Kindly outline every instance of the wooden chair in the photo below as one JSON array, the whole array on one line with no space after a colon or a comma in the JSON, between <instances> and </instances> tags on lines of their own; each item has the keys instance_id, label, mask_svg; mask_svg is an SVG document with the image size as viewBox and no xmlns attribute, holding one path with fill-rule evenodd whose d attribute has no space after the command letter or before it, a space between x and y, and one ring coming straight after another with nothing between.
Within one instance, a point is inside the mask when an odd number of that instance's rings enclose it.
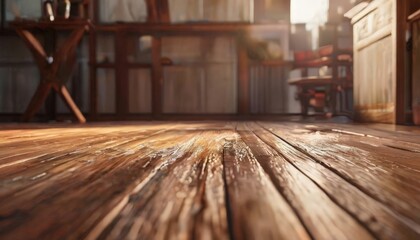
<instances>
[{"instance_id":1,"label":"wooden chair","mask_svg":"<svg viewBox=\"0 0 420 240\"><path fill-rule=\"evenodd\" d=\"M297 98L300 102L302 115L308 115L309 108L313 107L316 112L324 112L326 106L329 113L333 114L349 112L350 106L348 98L353 86L352 67L352 51L348 50L340 50L336 49L331 45L319 48L317 51L303 51L295 52L295 60L293 68L301 70L302 77L289 79L289 84L298 87ZM308 76L308 70L311 68L327 68L331 70L331 74L325 74L314 76ZM336 104L339 98L339 106Z\"/></svg>"}]
</instances>

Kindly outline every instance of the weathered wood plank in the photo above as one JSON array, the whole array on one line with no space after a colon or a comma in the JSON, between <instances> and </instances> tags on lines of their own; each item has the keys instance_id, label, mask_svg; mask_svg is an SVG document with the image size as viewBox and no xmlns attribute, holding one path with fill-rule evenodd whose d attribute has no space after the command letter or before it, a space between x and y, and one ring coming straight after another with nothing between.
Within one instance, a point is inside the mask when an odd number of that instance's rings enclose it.
<instances>
[{"instance_id":1,"label":"weathered wood plank","mask_svg":"<svg viewBox=\"0 0 420 240\"><path fill-rule=\"evenodd\" d=\"M314 239L373 239L369 232L344 210L337 205L310 178L306 176L271 148L263 142L249 130L240 130L239 133L244 141L249 147L258 161L271 178L273 182L282 193L300 217ZM347 234L352 231L352 235Z\"/></svg>"},{"instance_id":2,"label":"weathered wood plank","mask_svg":"<svg viewBox=\"0 0 420 240\"><path fill-rule=\"evenodd\" d=\"M254 135L248 134L247 138L251 138L255 142L254 147L258 152L257 158L262 155L260 162L265 162L273 172L276 168L270 166L273 164L279 165L278 161L271 160L280 158L279 162L287 161L312 181L327 194L329 198L365 226L376 238L387 239L414 239L420 236L420 227L418 223L414 223L406 217L397 213L388 207L369 196L356 187L350 184L344 179L317 161L270 132L258 126L250 126ZM275 176L280 179L283 175L276 172ZM317 200L317 204L325 204L322 202ZM311 215L313 211L304 211ZM264 157L269 158L268 164ZM253 149L252 144L248 145Z\"/></svg>"},{"instance_id":3,"label":"weathered wood plank","mask_svg":"<svg viewBox=\"0 0 420 240\"><path fill-rule=\"evenodd\" d=\"M406 168L400 169L396 163L393 165L389 163L396 160L386 156L389 152L384 153L366 151L359 147L354 147L338 139L341 137L330 133L325 134L303 131L296 126L292 127L281 124L263 124L268 129L278 136L286 141L294 147L314 158L320 163L345 179L351 184L357 187L375 199L385 204L415 222L420 222L420 207L417 202L420 202L420 192L418 189L418 174L415 170Z\"/></svg>"},{"instance_id":4,"label":"weathered wood plank","mask_svg":"<svg viewBox=\"0 0 420 240\"><path fill-rule=\"evenodd\" d=\"M228 239L228 232L222 173L222 155L223 139L232 134L228 132L202 132L198 136L183 143L188 149L188 153L178 159L167 159L173 163L168 166L162 166L151 179L135 192L131 193L129 201L114 218L112 222L107 226L99 237L103 239L137 239L148 236L158 239L168 239L169 237L177 239ZM94 229L87 239L94 239L96 230Z\"/></svg>"},{"instance_id":5,"label":"weathered wood plank","mask_svg":"<svg viewBox=\"0 0 420 240\"><path fill-rule=\"evenodd\" d=\"M238 135L237 135L226 144L224 151L224 171L226 184L228 204L232 233L234 239L310 239L310 237L291 208L283 197L279 193L249 149L242 141Z\"/></svg>"},{"instance_id":6,"label":"weathered wood plank","mask_svg":"<svg viewBox=\"0 0 420 240\"><path fill-rule=\"evenodd\" d=\"M92 219L103 217L118 199L124 196L124 192L131 188L142 179L147 177L156 165L161 165L174 157L170 154L185 154L186 149L180 149L182 141L188 141L193 135L181 131L177 134L172 133L165 136L158 136L131 144L125 148L114 149L114 151L104 152L95 157L86 155L84 160L92 159L92 162L87 162L82 159L78 161L78 168L74 171L68 171L73 168L59 167L50 171L51 176L45 180L27 188L14 195L15 201L11 202L4 197L0 209L0 215L5 217L0 229L4 229L0 234L6 238L10 235L16 237L33 236L33 238L52 238L57 239L75 234L74 238L79 238L94 224ZM17 213L25 214L27 216L23 222ZM81 218L85 221L76 221ZM103 211L97 211L100 207ZM62 209L63 205L67 208ZM181 144L172 144L177 142Z\"/></svg>"},{"instance_id":7,"label":"weathered wood plank","mask_svg":"<svg viewBox=\"0 0 420 240\"><path fill-rule=\"evenodd\" d=\"M342 239L348 238L415 239L420 238L419 189L418 143L407 140L416 133L407 132L412 128L394 129L378 126L368 127L364 135L362 126L345 125L343 129L329 123L302 124L298 123L240 123L218 122L148 122L142 123L97 124L84 126L50 125L18 125L0 126L0 214L0 239L11 239L136 239L149 238L164 239L169 237L183 239Z\"/></svg>"}]
</instances>

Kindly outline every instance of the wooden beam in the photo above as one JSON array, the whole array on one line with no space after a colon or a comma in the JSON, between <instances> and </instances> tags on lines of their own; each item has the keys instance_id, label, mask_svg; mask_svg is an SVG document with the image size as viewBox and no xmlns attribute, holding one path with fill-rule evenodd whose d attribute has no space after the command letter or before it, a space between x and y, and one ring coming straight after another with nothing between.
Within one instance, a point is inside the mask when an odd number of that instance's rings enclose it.
<instances>
[{"instance_id":1,"label":"wooden beam","mask_svg":"<svg viewBox=\"0 0 420 240\"><path fill-rule=\"evenodd\" d=\"M152 41L152 112L154 116L158 116L163 113L162 112L162 107L163 75L163 70L161 62L161 49L162 41L160 37L154 37Z\"/></svg>"},{"instance_id":2,"label":"wooden beam","mask_svg":"<svg viewBox=\"0 0 420 240\"><path fill-rule=\"evenodd\" d=\"M396 117L395 122L398 124L405 124L409 121L406 117L406 108L407 104L406 97L408 93L406 87L407 80L406 67L406 57L407 51L406 47L407 13L407 0L395 0L394 23L394 37L396 53L394 66L395 66L396 90Z\"/></svg>"},{"instance_id":3,"label":"wooden beam","mask_svg":"<svg viewBox=\"0 0 420 240\"><path fill-rule=\"evenodd\" d=\"M249 64L249 60L247 50L245 46L239 43L237 47L238 59L238 113L242 115L248 115L250 112L250 87Z\"/></svg>"}]
</instances>

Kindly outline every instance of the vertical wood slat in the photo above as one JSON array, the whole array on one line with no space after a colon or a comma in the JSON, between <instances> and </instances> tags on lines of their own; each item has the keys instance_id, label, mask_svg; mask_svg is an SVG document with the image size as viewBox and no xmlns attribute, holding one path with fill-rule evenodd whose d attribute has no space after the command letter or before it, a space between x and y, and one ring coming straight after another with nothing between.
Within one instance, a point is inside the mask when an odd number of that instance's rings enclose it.
<instances>
[{"instance_id":1,"label":"vertical wood slat","mask_svg":"<svg viewBox=\"0 0 420 240\"><path fill-rule=\"evenodd\" d=\"M161 62L162 41L161 37L153 37L152 44L152 112L154 116L158 116L162 114L162 104L163 74L162 72L163 70Z\"/></svg>"},{"instance_id":2,"label":"vertical wood slat","mask_svg":"<svg viewBox=\"0 0 420 240\"><path fill-rule=\"evenodd\" d=\"M406 75L406 36L407 24L406 20L408 16L407 11L407 0L395 0L394 21L394 44L396 44L392 47L396 50L395 62L393 63L395 71L396 87L396 117L395 122L398 124L405 124L408 120L406 114L406 109L407 103L406 98L407 94L406 83L407 82Z\"/></svg>"},{"instance_id":3,"label":"vertical wood slat","mask_svg":"<svg viewBox=\"0 0 420 240\"><path fill-rule=\"evenodd\" d=\"M116 112L119 117L126 115L128 112L129 101L128 86L128 75L127 60L126 55L127 57L126 38L127 40L126 32L122 31L117 31L115 41L115 57L116 55L115 61L116 67L115 71L116 87L117 87L116 91L116 105L117 107Z\"/></svg>"},{"instance_id":4,"label":"vertical wood slat","mask_svg":"<svg viewBox=\"0 0 420 240\"><path fill-rule=\"evenodd\" d=\"M90 81L90 115L91 119L95 120L97 117L97 72L96 65L95 67L97 61L96 56L96 33L95 31L91 31L89 35L89 71L90 71L89 75Z\"/></svg>"},{"instance_id":5,"label":"vertical wood slat","mask_svg":"<svg viewBox=\"0 0 420 240\"><path fill-rule=\"evenodd\" d=\"M238 56L238 113L241 115L248 115L250 112L250 92L249 85L250 87L249 66L249 62L248 55L246 49L243 45L239 44L238 43L238 48L237 52Z\"/></svg>"}]
</instances>

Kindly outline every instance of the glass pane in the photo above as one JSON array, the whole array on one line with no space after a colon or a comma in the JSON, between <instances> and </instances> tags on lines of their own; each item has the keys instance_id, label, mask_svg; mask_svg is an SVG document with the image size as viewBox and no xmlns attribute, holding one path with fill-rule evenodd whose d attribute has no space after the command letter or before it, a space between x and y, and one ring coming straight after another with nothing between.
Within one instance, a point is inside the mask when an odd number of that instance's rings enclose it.
<instances>
[{"instance_id":1,"label":"glass pane","mask_svg":"<svg viewBox=\"0 0 420 240\"><path fill-rule=\"evenodd\" d=\"M6 21L11 21L15 19L16 17L20 18L31 19L37 19L41 17L42 11L41 5L42 5L41 1L27 0L6 0Z\"/></svg>"},{"instance_id":2,"label":"glass pane","mask_svg":"<svg viewBox=\"0 0 420 240\"><path fill-rule=\"evenodd\" d=\"M172 23L183 22L249 22L253 21L253 0L228 0L224 1L204 0L169 0L170 14Z\"/></svg>"},{"instance_id":3,"label":"glass pane","mask_svg":"<svg viewBox=\"0 0 420 240\"><path fill-rule=\"evenodd\" d=\"M97 107L98 113L116 113L116 87L115 70L111 69L99 69L97 72Z\"/></svg>"},{"instance_id":4,"label":"glass pane","mask_svg":"<svg viewBox=\"0 0 420 240\"><path fill-rule=\"evenodd\" d=\"M151 79L151 73L150 69L133 69L129 71L129 113L150 113L152 110L152 97L151 92L152 94Z\"/></svg>"},{"instance_id":5,"label":"glass pane","mask_svg":"<svg viewBox=\"0 0 420 240\"><path fill-rule=\"evenodd\" d=\"M150 36L143 36L133 35L128 38L127 39L127 61L131 63L144 63L148 64L151 63L152 55L152 37Z\"/></svg>"},{"instance_id":6,"label":"glass pane","mask_svg":"<svg viewBox=\"0 0 420 240\"><path fill-rule=\"evenodd\" d=\"M167 57L171 59L173 63L177 64L178 63L187 63L198 62L202 61L203 56L202 51L202 38L198 37L163 37L162 40L162 56Z\"/></svg>"},{"instance_id":7,"label":"glass pane","mask_svg":"<svg viewBox=\"0 0 420 240\"><path fill-rule=\"evenodd\" d=\"M30 52L22 40L21 41L18 37L12 36L2 36L0 39L0 46L8 46L6 47L1 49L0 54L0 62L33 62L33 58Z\"/></svg>"},{"instance_id":8,"label":"glass pane","mask_svg":"<svg viewBox=\"0 0 420 240\"><path fill-rule=\"evenodd\" d=\"M26 109L31 99L34 94L39 82L39 76L37 68L34 66L16 66L12 67L0 67L0 113L23 113ZM40 111L44 113L44 110Z\"/></svg>"},{"instance_id":9,"label":"glass pane","mask_svg":"<svg viewBox=\"0 0 420 240\"><path fill-rule=\"evenodd\" d=\"M147 19L147 6L144 0L100 0L100 10L99 14L100 22L104 23L121 22L145 22Z\"/></svg>"},{"instance_id":10,"label":"glass pane","mask_svg":"<svg viewBox=\"0 0 420 240\"><path fill-rule=\"evenodd\" d=\"M96 39L97 43L96 51L97 58L97 62L100 63L113 63L115 60L115 38L113 34L109 33L104 33L102 34L98 34Z\"/></svg>"},{"instance_id":11,"label":"glass pane","mask_svg":"<svg viewBox=\"0 0 420 240\"><path fill-rule=\"evenodd\" d=\"M237 56L236 51L236 46L235 42L232 38L224 37L208 37L203 39L204 43L203 44L203 50L205 53L205 58L204 58L206 62L215 63L227 63L235 61Z\"/></svg>"}]
</instances>

